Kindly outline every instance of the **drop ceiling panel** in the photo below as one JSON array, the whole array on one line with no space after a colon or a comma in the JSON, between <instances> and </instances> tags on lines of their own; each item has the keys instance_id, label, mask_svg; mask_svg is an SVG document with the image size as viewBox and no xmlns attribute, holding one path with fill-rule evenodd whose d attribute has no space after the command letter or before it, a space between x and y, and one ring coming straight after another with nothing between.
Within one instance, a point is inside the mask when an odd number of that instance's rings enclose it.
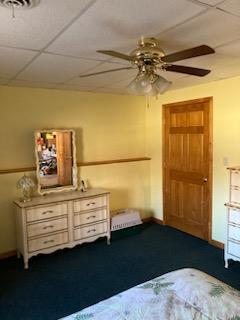
<instances>
[{"instance_id":1,"label":"drop ceiling panel","mask_svg":"<svg viewBox=\"0 0 240 320\"><path fill-rule=\"evenodd\" d=\"M99 92L106 93L115 94L119 95L119 94L123 95L127 95L128 93L125 89L117 88L105 87L103 88L97 88L96 91Z\"/></svg>"},{"instance_id":2,"label":"drop ceiling panel","mask_svg":"<svg viewBox=\"0 0 240 320\"><path fill-rule=\"evenodd\" d=\"M165 41L167 43L174 43L177 49L181 48L183 49L203 44L206 44L214 47L239 38L240 23L240 19L238 17L230 15L218 10L211 10L179 26L172 30L161 35L161 41Z\"/></svg>"},{"instance_id":3,"label":"drop ceiling panel","mask_svg":"<svg viewBox=\"0 0 240 320\"><path fill-rule=\"evenodd\" d=\"M109 73L91 76L84 78L77 77L69 81L67 84L76 84L85 86L102 87L109 84L113 84L119 82L123 80L132 78L133 79L137 74L137 70L135 67L134 69L118 71L113 72ZM93 72L99 72L116 68L119 68L119 65L114 64L110 63L105 63L96 68L90 71Z\"/></svg>"},{"instance_id":4,"label":"drop ceiling panel","mask_svg":"<svg viewBox=\"0 0 240 320\"><path fill-rule=\"evenodd\" d=\"M10 9L2 7L0 7L0 45L10 46L14 47L34 49L40 49L44 47L75 17L82 12L91 1L87 0L42 0L38 6L28 10L16 10L15 19L12 18L12 14Z\"/></svg>"},{"instance_id":5,"label":"drop ceiling panel","mask_svg":"<svg viewBox=\"0 0 240 320\"><path fill-rule=\"evenodd\" d=\"M136 45L136 41L141 35L150 36L158 34L163 31L194 16L206 9L203 6L195 4L186 0L170 0L166 1L152 0L150 2L145 0L110 0L99 0L79 19L55 41L52 44L48 49L48 51L77 56L82 57L93 57L99 59L108 59L104 56L97 55L96 50L101 49L108 49L121 50L127 52L132 50Z\"/></svg>"},{"instance_id":6,"label":"drop ceiling panel","mask_svg":"<svg viewBox=\"0 0 240 320\"><path fill-rule=\"evenodd\" d=\"M43 82L37 81L31 81L17 80L13 80L8 83L9 86L27 87L38 88L45 88L50 89L55 88L56 85L52 83Z\"/></svg>"},{"instance_id":7,"label":"drop ceiling panel","mask_svg":"<svg viewBox=\"0 0 240 320\"><path fill-rule=\"evenodd\" d=\"M17 79L32 81L41 81L52 82L57 83L64 82L88 70L93 68L99 64L99 62L91 60L66 57L57 55L47 54L43 53L30 65L22 72L18 75Z\"/></svg>"},{"instance_id":8,"label":"drop ceiling panel","mask_svg":"<svg viewBox=\"0 0 240 320\"><path fill-rule=\"evenodd\" d=\"M212 6L214 6L220 3L224 2L224 0L197 0L198 2L206 4Z\"/></svg>"},{"instance_id":9,"label":"drop ceiling panel","mask_svg":"<svg viewBox=\"0 0 240 320\"><path fill-rule=\"evenodd\" d=\"M0 77L9 79L15 76L15 74L19 72L28 62L30 62L37 53L32 51L16 49L0 47Z\"/></svg>"},{"instance_id":10,"label":"drop ceiling panel","mask_svg":"<svg viewBox=\"0 0 240 320\"><path fill-rule=\"evenodd\" d=\"M94 87L90 87L82 85L68 84L57 84L56 86L55 84L55 89L60 90L69 90L73 91L90 92L88 91L92 92L96 91L96 88Z\"/></svg>"},{"instance_id":11,"label":"drop ceiling panel","mask_svg":"<svg viewBox=\"0 0 240 320\"><path fill-rule=\"evenodd\" d=\"M174 81L171 86L170 89L171 90L173 90L188 87L194 86L206 83L212 81L216 80L215 78L209 75L205 77L201 77L187 76L185 77Z\"/></svg>"},{"instance_id":12,"label":"drop ceiling panel","mask_svg":"<svg viewBox=\"0 0 240 320\"><path fill-rule=\"evenodd\" d=\"M7 84L8 82L8 80L6 79L0 78L0 84L3 85Z\"/></svg>"},{"instance_id":13,"label":"drop ceiling panel","mask_svg":"<svg viewBox=\"0 0 240 320\"><path fill-rule=\"evenodd\" d=\"M218 52L227 56L230 58L235 57L240 57L240 40L236 41L234 41L231 43L222 46L217 48L217 52Z\"/></svg>"},{"instance_id":14,"label":"drop ceiling panel","mask_svg":"<svg viewBox=\"0 0 240 320\"><path fill-rule=\"evenodd\" d=\"M238 0L228 0L226 1L222 4L217 7L221 8L223 10L232 14L240 16L240 1Z\"/></svg>"}]
</instances>

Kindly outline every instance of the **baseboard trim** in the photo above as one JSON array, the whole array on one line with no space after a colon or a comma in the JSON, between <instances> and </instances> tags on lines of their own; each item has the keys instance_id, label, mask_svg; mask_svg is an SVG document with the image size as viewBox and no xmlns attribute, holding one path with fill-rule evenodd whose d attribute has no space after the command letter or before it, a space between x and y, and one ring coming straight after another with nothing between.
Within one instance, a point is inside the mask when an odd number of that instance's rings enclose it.
<instances>
[{"instance_id":1,"label":"baseboard trim","mask_svg":"<svg viewBox=\"0 0 240 320\"><path fill-rule=\"evenodd\" d=\"M164 225L163 220L153 217L152 220L154 222L160 225Z\"/></svg>"},{"instance_id":2,"label":"baseboard trim","mask_svg":"<svg viewBox=\"0 0 240 320\"><path fill-rule=\"evenodd\" d=\"M153 222L153 217L152 216L150 217L142 218L142 222L144 223L148 223Z\"/></svg>"},{"instance_id":3,"label":"baseboard trim","mask_svg":"<svg viewBox=\"0 0 240 320\"><path fill-rule=\"evenodd\" d=\"M154 222L161 225L165 225L164 224L162 220L151 216L152 217L143 218L142 221L144 223Z\"/></svg>"},{"instance_id":4,"label":"baseboard trim","mask_svg":"<svg viewBox=\"0 0 240 320\"><path fill-rule=\"evenodd\" d=\"M210 244L218 248L223 249L224 249L224 244L218 241L212 239L209 241L209 245Z\"/></svg>"},{"instance_id":5,"label":"baseboard trim","mask_svg":"<svg viewBox=\"0 0 240 320\"><path fill-rule=\"evenodd\" d=\"M0 260L7 258L12 257L17 255L17 251L15 250L10 251L1 253L0 254Z\"/></svg>"},{"instance_id":6,"label":"baseboard trim","mask_svg":"<svg viewBox=\"0 0 240 320\"><path fill-rule=\"evenodd\" d=\"M153 217L147 217L142 219L143 223L148 223L152 222L156 223L160 225L164 225L163 221L160 219ZM17 251L15 250L11 250L11 251L0 253L0 260L12 257L17 255ZM224 244L218 241L211 239L208 243L218 248L223 249L224 249Z\"/></svg>"}]
</instances>

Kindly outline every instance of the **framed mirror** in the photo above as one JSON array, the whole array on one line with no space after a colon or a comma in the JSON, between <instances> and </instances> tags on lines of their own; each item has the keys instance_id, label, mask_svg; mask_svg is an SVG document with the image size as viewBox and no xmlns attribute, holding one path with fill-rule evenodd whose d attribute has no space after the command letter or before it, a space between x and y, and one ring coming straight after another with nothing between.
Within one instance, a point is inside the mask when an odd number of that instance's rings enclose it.
<instances>
[{"instance_id":1,"label":"framed mirror","mask_svg":"<svg viewBox=\"0 0 240 320\"><path fill-rule=\"evenodd\" d=\"M77 189L77 171L76 154L75 135L75 131L70 129L63 130L53 129L52 130L45 129L35 131L35 145L36 161L38 185L38 191L40 194L44 194L52 192Z\"/></svg>"}]
</instances>

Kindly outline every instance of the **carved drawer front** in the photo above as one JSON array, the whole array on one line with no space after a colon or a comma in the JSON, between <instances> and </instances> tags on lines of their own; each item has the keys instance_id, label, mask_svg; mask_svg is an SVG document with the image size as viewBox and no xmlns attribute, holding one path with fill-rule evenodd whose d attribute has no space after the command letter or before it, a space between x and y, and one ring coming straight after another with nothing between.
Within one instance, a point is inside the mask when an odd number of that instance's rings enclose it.
<instances>
[{"instance_id":1,"label":"carved drawer front","mask_svg":"<svg viewBox=\"0 0 240 320\"><path fill-rule=\"evenodd\" d=\"M66 229L68 226L67 216L63 218L57 219L54 220L41 222L30 225L27 226L27 231L28 237L32 237L43 234L49 233Z\"/></svg>"},{"instance_id":2,"label":"carved drawer front","mask_svg":"<svg viewBox=\"0 0 240 320\"><path fill-rule=\"evenodd\" d=\"M100 209L86 213L82 213L76 214L74 216L74 226L79 226L85 224L93 223L94 222L103 220L107 219L107 211L104 207L103 209Z\"/></svg>"},{"instance_id":3,"label":"carved drawer front","mask_svg":"<svg viewBox=\"0 0 240 320\"><path fill-rule=\"evenodd\" d=\"M232 223L240 225L240 209L235 209L231 208L230 210L229 208L229 222Z\"/></svg>"},{"instance_id":4,"label":"carved drawer front","mask_svg":"<svg viewBox=\"0 0 240 320\"><path fill-rule=\"evenodd\" d=\"M236 243L231 241L228 241L228 253L233 255L237 257L240 257L240 243Z\"/></svg>"},{"instance_id":5,"label":"carved drawer front","mask_svg":"<svg viewBox=\"0 0 240 320\"><path fill-rule=\"evenodd\" d=\"M240 188L236 186L232 186L231 189L231 202L240 203Z\"/></svg>"},{"instance_id":6,"label":"carved drawer front","mask_svg":"<svg viewBox=\"0 0 240 320\"><path fill-rule=\"evenodd\" d=\"M106 196L102 196L100 197L93 198L82 200L74 201L74 212L77 212L86 210L90 210L95 208L99 208L107 205L107 200Z\"/></svg>"},{"instance_id":7,"label":"carved drawer front","mask_svg":"<svg viewBox=\"0 0 240 320\"><path fill-rule=\"evenodd\" d=\"M32 252L51 247L67 243L68 241L68 232L57 233L59 234L50 235L46 236L31 240L28 241L28 244L29 252Z\"/></svg>"},{"instance_id":8,"label":"carved drawer front","mask_svg":"<svg viewBox=\"0 0 240 320\"><path fill-rule=\"evenodd\" d=\"M236 186L240 186L240 171L238 170L232 170L231 173L231 185Z\"/></svg>"},{"instance_id":9,"label":"carved drawer front","mask_svg":"<svg viewBox=\"0 0 240 320\"><path fill-rule=\"evenodd\" d=\"M51 205L47 206L35 207L27 209L26 213L27 215L27 222L30 222L45 219L59 216L67 214L67 203L63 203L61 204Z\"/></svg>"},{"instance_id":10,"label":"carved drawer front","mask_svg":"<svg viewBox=\"0 0 240 320\"><path fill-rule=\"evenodd\" d=\"M94 225L87 226L77 229L74 230L74 240L77 240L87 238L93 236L99 235L107 232L107 222L103 222L103 223L94 224Z\"/></svg>"},{"instance_id":11,"label":"carved drawer front","mask_svg":"<svg viewBox=\"0 0 240 320\"><path fill-rule=\"evenodd\" d=\"M240 228L235 226L229 225L228 233L229 237L230 238L234 240L240 241Z\"/></svg>"}]
</instances>

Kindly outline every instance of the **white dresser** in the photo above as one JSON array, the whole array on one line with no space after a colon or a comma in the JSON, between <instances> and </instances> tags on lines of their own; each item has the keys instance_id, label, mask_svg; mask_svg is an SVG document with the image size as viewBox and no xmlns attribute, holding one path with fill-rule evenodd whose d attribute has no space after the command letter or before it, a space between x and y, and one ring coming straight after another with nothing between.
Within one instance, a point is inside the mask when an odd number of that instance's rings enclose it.
<instances>
[{"instance_id":1,"label":"white dresser","mask_svg":"<svg viewBox=\"0 0 240 320\"><path fill-rule=\"evenodd\" d=\"M110 242L110 224L109 201L109 192L101 189L90 189L85 192L75 191L50 194L33 198L31 201L25 203L18 201L14 201L16 220L17 242L17 248L18 256L23 255L24 261L24 267L28 269L28 262L29 258L40 253L48 254L59 249L67 248L71 248L78 244L95 241L98 237L107 237L108 245Z\"/></svg>"},{"instance_id":2,"label":"white dresser","mask_svg":"<svg viewBox=\"0 0 240 320\"><path fill-rule=\"evenodd\" d=\"M227 208L227 224L226 241L224 250L225 266L228 269L228 260L231 259L238 261L240 261L240 166L238 167L232 167L228 168L230 172L230 187L229 202L225 204Z\"/></svg>"}]
</instances>

